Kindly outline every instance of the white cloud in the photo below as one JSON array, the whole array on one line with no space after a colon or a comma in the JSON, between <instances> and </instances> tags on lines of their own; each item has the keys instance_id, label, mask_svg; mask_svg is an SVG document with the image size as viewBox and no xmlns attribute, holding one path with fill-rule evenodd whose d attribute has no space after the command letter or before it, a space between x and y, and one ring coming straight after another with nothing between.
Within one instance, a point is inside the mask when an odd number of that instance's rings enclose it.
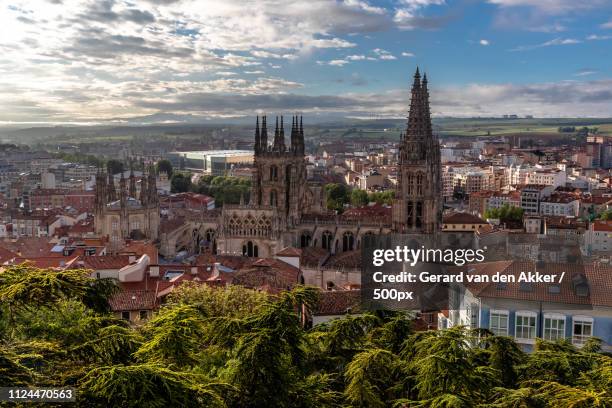
<instances>
[{"instance_id":1,"label":"white cloud","mask_svg":"<svg viewBox=\"0 0 612 408\"><path fill-rule=\"evenodd\" d=\"M594 34L586 37L587 40L591 41L604 40L608 40L612 39L612 35L600 35Z\"/></svg>"},{"instance_id":2,"label":"white cloud","mask_svg":"<svg viewBox=\"0 0 612 408\"><path fill-rule=\"evenodd\" d=\"M347 60L341 59L336 59L328 62L328 65L335 66L343 66L349 63Z\"/></svg>"},{"instance_id":3,"label":"white cloud","mask_svg":"<svg viewBox=\"0 0 612 408\"><path fill-rule=\"evenodd\" d=\"M606 4L606 0L488 0L489 3L509 8L516 7L532 7L549 14L563 14L578 10L595 8Z\"/></svg>"},{"instance_id":4,"label":"white cloud","mask_svg":"<svg viewBox=\"0 0 612 408\"><path fill-rule=\"evenodd\" d=\"M407 30L411 30L417 28L434 28L437 24L436 19L427 19L422 16L422 10L430 6L440 6L445 4L445 0L400 0L398 6L395 10L394 17L394 21L400 29Z\"/></svg>"},{"instance_id":5,"label":"white cloud","mask_svg":"<svg viewBox=\"0 0 612 408\"><path fill-rule=\"evenodd\" d=\"M602 28L607 29L612 29L612 20L609 21L601 25Z\"/></svg>"},{"instance_id":6,"label":"white cloud","mask_svg":"<svg viewBox=\"0 0 612 408\"><path fill-rule=\"evenodd\" d=\"M576 39L570 38L557 38L543 43L531 45L519 46L510 50L511 51L526 51L546 47L552 46L567 45L572 45L581 43L582 41Z\"/></svg>"},{"instance_id":7,"label":"white cloud","mask_svg":"<svg viewBox=\"0 0 612 408\"><path fill-rule=\"evenodd\" d=\"M489 41L485 39L481 39L479 42L479 44L483 46L487 46L491 44L490 43Z\"/></svg>"},{"instance_id":8,"label":"white cloud","mask_svg":"<svg viewBox=\"0 0 612 408\"><path fill-rule=\"evenodd\" d=\"M409 52L403 52L400 54L404 57L414 57L415 55L413 53Z\"/></svg>"}]
</instances>

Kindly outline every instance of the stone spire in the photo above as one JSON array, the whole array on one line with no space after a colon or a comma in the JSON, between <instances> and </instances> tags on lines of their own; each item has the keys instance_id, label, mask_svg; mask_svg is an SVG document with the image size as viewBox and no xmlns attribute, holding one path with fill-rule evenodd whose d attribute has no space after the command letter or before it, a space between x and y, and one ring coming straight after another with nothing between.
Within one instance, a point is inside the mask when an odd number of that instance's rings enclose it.
<instances>
[{"instance_id":1,"label":"stone spire","mask_svg":"<svg viewBox=\"0 0 612 408\"><path fill-rule=\"evenodd\" d=\"M148 185L147 189L148 193L148 202L151 204L156 204L158 201L158 196L156 182L156 177L154 168L151 164L149 171L148 179Z\"/></svg>"},{"instance_id":2,"label":"stone spire","mask_svg":"<svg viewBox=\"0 0 612 408\"><path fill-rule=\"evenodd\" d=\"M260 136L259 119L259 115L258 115L256 120L255 139L254 151L256 155L259 153L260 149Z\"/></svg>"},{"instance_id":3,"label":"stone spire","mask_svg":"<svg viewBox=\"0 0 612 408\"><path fill-rule=\"evenodd\" d=\"M125 207L128 194L127 190L126 181L124 174L124 172L122 172L120 177L119 190L119 195L120 203L122 207Z\"/></svg>"},{"instance_id":4,"label":"stone spire","mask_svg":"<svg viewBox=\"0 0 612 408\"><path fill-rule=\"evenodd\" d=\"M299 148L299 153L304 156L305 151L305 147L304 134L302 116L300 115L299 123L298 138L298 142L300 149ZM296 116L296 128L297 126L297 114Z\"/></svg>"},{"instance_id":5,"label":"stone spire","mask_svg":"<svg viewBox=\"0 0 612 408\"><path fill-rule=\"evenodd\" d=\"M268 145L267 136L267 132L266 115L262 115L262 123L260 139L260 152L266 152L267 150Z\"/></svg>"},{"instance_id":6,"label":"stone spire","mask_svg":"<svg viewBox=\"0 0 612 408\"><path fill-rule=\"evenodd\" d=\"M108 172L107 194L107 202L112 202L117 200L117 198L115 186L114 177L109 167Z\"/></svg>"},{"instance_id":7,"label":"stone spire","mask_svg":"<svg viewBox=\"0 0 612 408\"><path fill-rule=\"evenodd\" d=\"M148 197L147 186L147 178L145 169L143 166L143 172L141 178L140 195L140 199L141 203L143 206L147 204Z\"/></svg>"},{"instance_id":8,"label":"stone spire","mask_svg":"<svg viewBox=\"0 0 612 408\"><path fill-rule=\"evenodd\" d=\"M279 132L278 149L281 153L285 151L285 141L284 128L283 117L281 114L280 128Z\"/></svg>"},{"instance_id":9,"label":"stone spire","mask_svg":"<svg viewBox=\"0 0 612 408\"><path fill-rule=\"evenodd\" d=\"M400 148L402 151L400 155L400 163L408 161L418 161L424 159L428 149L431 148L430 143L433 137L429 109L429 104L427 84L427 79L425 75L422 82L418 67L414 76L414 80L411 93L411 101L406 130Z\"/></svg>"},{"instance_id":10,"label":"stone spire","mask_svg":"<svg viewBox=\"0 0 612 408\"><path fill-rule=\"evenodd\" d=\"M132 198L136 198L137 193L136 192L136 183L133 166L133 162L131 162L130 165L129 187L129 196Z\"/></svg>"},{"instance_id":11,"label":"stone spire","mask_svg":"<svg viewBox=\"0 0 612 408\"><path fill-rule=\"evenodd\" d=\"M96 194L95 199L95 206L96 210L101 210L105 206L107 202L106 185L106 175L101 171L103 170L98 166L96 177L96 186L95 190Z\"/></svg>"}]
</instances>

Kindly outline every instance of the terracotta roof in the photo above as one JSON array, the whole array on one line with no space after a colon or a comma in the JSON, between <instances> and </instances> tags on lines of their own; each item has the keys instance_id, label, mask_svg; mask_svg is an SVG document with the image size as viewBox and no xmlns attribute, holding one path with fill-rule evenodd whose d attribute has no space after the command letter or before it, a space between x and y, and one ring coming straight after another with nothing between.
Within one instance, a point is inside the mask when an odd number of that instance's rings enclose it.
<instances>
[{"instance_id":1,"label":"terracotta roof","mask_svg":"<svg viewBox=\"0 0 612 408\"><path fill-rule=\"evenodd\" d=\"M290 289L300 282L301 270L282 261L275 259L259 259L250 266L239 270L233 273L233 278L231 283L251 288L263 290L272 293L277 293L281 291Z\"/></svg>"},{"instance_id":2,"label":"terracotta roof","mask_svg":"<svg viewBox=\"0 0 612 408\"><path fill-rule=\"evenodd\" d=\"M0 247L0 263L4 263L18 256L17 254L9 250L2 247Z\"/></svg>"},{"instance_id":3,"label":"terracotta roof","mask_svg":"<svg viewBox=\"0 0 612 408\"><path fill-rule=\"evenodd\" d=\"M350 313L358 313L360 309L361 294L361 290L340 290L338 291L322 291L319 298L318 307L314 315L321 315L319 316L330 315L340 315Z\"/></svg>"},{"instance_id":4,"label":"terracotta roof","mask_svg":"<svg viewBox=\"0 0 612 408\"><path fill-rule=\"evenodd\" d=\"M454 213L444 217L443 222L445 224L487 224L487 222L481 218L477 216L473 215L469 213Z\"/></svg>"},{"instance_id":5,"label":"terracotta roof","mask_svg":"<svg viewBox=\"0 0 612 408\"><path fill-rule=\"evenodd\" d=\"M514 275L518 281L521 272L531 272L538 271L545 274L556 274L559 279L562 273L566 272L562 282L559 287L559 294L549 289L554 284L540 283L523 284L518 282L504 284L490 283L467 283L463 284L474 294L479 297L500 298L531 301L539 301L555 303L612 307L612 279L612 268L594 264L564 264L548 263L538 264L528 261L500 261L471 265L467 269L476 274L482 274L491 276L499 272L506 275ZM575 284L583 281L588 283L588 295L579 297L575 289ZM466 270L465 266L462 270Z\"/></svg>"},{"instance_id":6,"label":"terracotta roof","mask_svg":"<svg viewBox=\"0 0 612 408\"><path fill-rule=\"evenodd\" d=\"M110 306L113 311L123 311L146 310L150 310L154 309L158 306L157 299L154 291L150 290L128 290L119 292L109 299Z\"/></svg>"},{"instance_id":7,"label":"terracotta roof","mask_svg":"<svg viewBox=\"0 0 612 408\"><path fill-rule=\"evenodd\" d=\"M325 264L326 267L341 268L350 268L355 269L361 267L361 250L354 250L340 253L330 256L329 260Z\"/></svg>"},{"instance_id":8,"label":"terracotta roof","mask_svg":"<svg viewBox=\"0 0 612 408\"><path fill-rule=\"evenodd\" d=\"M301 265L313 266L317 267L325 263L328 258L329 258L330 254L326 249L319 247L306 247L301 249L302 255L300 261Z\"/></svg>"},{"instance_id":9,"label":"terracotta roof","mask_svg":"<svg viewBox=\"0 0 612 408\"><path fill-rule=\"evenodd\" d=\"M601 231L612 232L612 220L606 220L608 221L600 220L595 220L592 225L593 231Z\"/></svg>"},{"instance_id":10,"label":"terracotta roof","mask_svg":"<svg viewBox=\"0 0 612 408\"><path fill-rule=\"evenodd\" d=\"M79 256L73 257L72 258L54 257L44 256L46 257L27 257L29 258L20 257L14 258L11 262L11 264L16 265L25 263L29 263L38 268L45 268L64 269L68 268L79 259Z\"/></svg>"},{"instance_id":11,"label":"terracotta roof","mask_svg":"<svg viewBox=\"0 0 612 408\"><path fill-rule=\"evenodd\" d=\"M291 247L286 247L280 251L276 254L276 256L289 257L301 257L302 251L302 250L297 248Z\"/></svg>"},{"instance_id":12,"label":"terracotta roof","mask_svg":"<svg viewBox=\"0 0 612 408\"><path fill-rule=\"evenodd\" d=\"M104 255L102 256L87 256L83 257L83 261L85 268L94 270L113 269L120 269L126 265L130 264L129 255Z\"/></svg>"}]
</instances>

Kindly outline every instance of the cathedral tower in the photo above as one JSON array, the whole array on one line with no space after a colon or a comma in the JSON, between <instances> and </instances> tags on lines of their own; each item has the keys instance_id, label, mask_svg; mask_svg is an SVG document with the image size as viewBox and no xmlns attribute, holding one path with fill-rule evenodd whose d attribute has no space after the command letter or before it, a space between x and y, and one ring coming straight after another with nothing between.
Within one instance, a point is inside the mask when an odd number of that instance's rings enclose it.
<instances>
[{"instance_id":1,"label":"cathedral tower","mask_svg":"<svg viewBox=\"0 0 612 408\"><path fill-rule=\"evenodd\" d=\"M306 164L304 156L304 135L301 117L296 116L292 117L292 124L290 136L290 146L286 145L285 140L284 117L276 118L273 144L269 145L267 139L267 118L263 115L260 129L258 116L256 123L254 151L255 155L254 159L255 171L250 201L252 205L275 207L290 226L298 222L302 214L306 188Z\"/></svg>"},{"instance_id":2,"label":"cathedral tower","mask_svg":"<svg viewBox=\"0 0 612 408\"><path fill-rule=\"evenodd\" d=\"M406 131L401 137L399 152L398 180L393 207L392 219L394 231L400 233L432 233L440 229L442 209L440 159L440 147L438 139L433 135L431 121L429 103L429 95L426 74L422 80L417 67L412 88L410 108Z\"/></svg>"}]
</instances>

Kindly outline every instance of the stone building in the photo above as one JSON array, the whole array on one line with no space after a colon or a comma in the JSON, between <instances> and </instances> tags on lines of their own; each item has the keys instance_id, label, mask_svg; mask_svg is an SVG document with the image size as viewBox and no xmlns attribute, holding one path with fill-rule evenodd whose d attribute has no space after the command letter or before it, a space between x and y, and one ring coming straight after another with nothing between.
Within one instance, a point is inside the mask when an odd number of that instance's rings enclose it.
<instances>
[{"instance_id":1,"label":"stone building","mask_svg":"<svg viewBox=\"0 0 612 408\"><path fill-rule=\"evenodd\" d=\"M276 118L273 139L268 141L267 117L257 118L254 140L254 173L249 202L236 205L224 205L219 213L213 212L162 225L160 240L160 254L172 258L178 251L199 252L204 244L219 254L253 257L271 257L285 247L309 248L314 246L340 261L352 258L350 252L357 254L364 236L369 234L404 233L412 232L429 234L441 229L440 145L432 131L426 77L422 82L418 70L415 75L406 133L402 138L400 148L400 175L393 207L378 211L365 211L356 216L350 211L338 215L325 208L324 184L315 179L308 179L304 151L304 134L302 118L293 116L288 145L285 140L284 117ZM339 265L332 258L330 264Z\"/></svg>"},{"instance_id":2,"label":"stone building","mask_svg":"<svg viewBox=\"0 0 612 408\"><path fill-rule=\"evenodd\" d=\"M160 216L159 201L154 171L151 167L147 176L142 177L140 194L137 193L135 176L132 171L127 180L122 172L117 189L115 178L111 173L106 174L99 171L96 177L94 217L95 231L97 235L105 237L109 239L111 250L116 250L122 247L126 239L147 239L154 241L158 239L159 235Z\"/></svg>"}]
</instances>

